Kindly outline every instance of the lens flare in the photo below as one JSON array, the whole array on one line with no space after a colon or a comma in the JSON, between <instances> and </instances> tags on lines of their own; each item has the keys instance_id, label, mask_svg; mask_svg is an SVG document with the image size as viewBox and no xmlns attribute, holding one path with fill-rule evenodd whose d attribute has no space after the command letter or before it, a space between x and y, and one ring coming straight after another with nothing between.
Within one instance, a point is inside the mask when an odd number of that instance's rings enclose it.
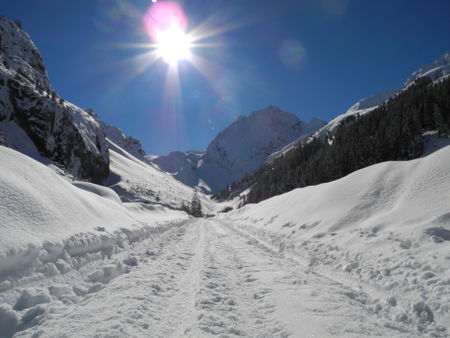
<instances>
[{"instance_id":1,"label":"lens flare","mask_svg":"<svg viewBox=\"0 0 450 338\"><path fill-rule=\"evenodd\" d=\"M176 66L180 60L189 59L191 53L192 39L185 31L187 24L187 18L181 6L175 2L155 2L148 10L144 18L144 22L147 32L151 39L155 42L155 46L158 56L171 66Z\"/></svg>"},{"instance_id":2,"label":"lens flare","mask_svg":"<svg viewBox=\"0 0 450 338\"><path fill-rule=\"evenodd\" d=\"M146 73L149 68L153 67L152 82L155 74L159 76L165 74L163 81L153 81L161 92L161 107L160 111L164 116L165 121L171 126L173 133L179 136L184 135L184 119L181 88L181 74L189 75L192 68L196 69L202 75L213 85L212 93L208 93L206 99L210 100L207 114L210 119L209 126L214 131L217 121L235 119L238 115L239 107L227 97L234 97L239 89L235 82L241 83L242 73L230 73L226 66L229 55L224 48L227 44L227 40L221 35L227 32L251 23L246 17L236 16L234 11L221 7L216 10L203 21L194 25L191 21L188 27L188 18L180 2L152 0L144 11L130 1L118 0L98 0L111 8L111 12L100 12L108 17L104 20L99 20L99 25L105 21L110 24L107 28L112 27L114 32L120 32L119 27L125 23L135 24L139 38L139 42L118 44L120 48L138 49L143 51L121 61L120 64L131 65L132 71L125 74L122 81L117 86L122 87L134 79ZM137 21L142 24L137 29L136 22ZM218 97L222 99L217 102Z\"/></svg>"},{"instance_id":3,"label":"lens flare","mask_svg":"<svg viewBox=\"0 0 450 338\"><path fill-rule=\"evenodd\" d=\"M190 59L191 54L190 47L191 49L192 40L190 36L184 33L181 29L174 28L166 30L157 32L156 38L157 42L157 52L160 57L171 66L177 65L180 60Z\"/></svg>"}]
</instances>

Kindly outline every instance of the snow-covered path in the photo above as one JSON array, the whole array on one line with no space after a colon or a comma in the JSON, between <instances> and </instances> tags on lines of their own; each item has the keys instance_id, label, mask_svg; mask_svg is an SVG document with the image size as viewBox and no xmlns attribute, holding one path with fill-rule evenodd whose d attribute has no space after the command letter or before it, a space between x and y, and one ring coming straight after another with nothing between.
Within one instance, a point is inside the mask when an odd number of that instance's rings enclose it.
<instances>
[{"instance_id":1,"label":"snow-covered path","mask_svg":"<svg viewBox=\"0 0 450 338\"><path fill-rule=\"evenodd\" d=\"M199 219L172 228L159 237L142 241L114 257L89 264L75 274L71 272L61 276L59 300L44 304L37 313L15 336L72 337L261 337L363 337L382 336L413 337L414 332L402 332L392 328L365 307L359 296L364 291L355 290L309 271L298 262L283 256L231 224L212 219ZM115 275L112 261L123 260L127 266L126 273ZM54 280L40 280L27 286L54 288ZM74 289L77 295L70 296Z\"/></svg>"}]
</instances>

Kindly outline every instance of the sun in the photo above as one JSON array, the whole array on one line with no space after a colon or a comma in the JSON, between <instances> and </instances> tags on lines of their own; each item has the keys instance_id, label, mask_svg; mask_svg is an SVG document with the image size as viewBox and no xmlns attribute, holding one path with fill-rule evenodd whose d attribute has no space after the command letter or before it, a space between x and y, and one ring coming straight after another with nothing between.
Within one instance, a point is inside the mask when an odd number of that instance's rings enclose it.
<instances>
[{"instance_id":1,"label":"sun","mask_svg":"<svg viewBox=\"0 0 450 338\"><path fill-rule=\"evenodd\" d=\"M168 29L157 32L156 37L156 49L158 56L162 58L165 62L171 66L176 66L180 60L189 60L191 56L191 50L193 39L181 29L176 27L173 27Z\"/></svg>"}]
</instances>

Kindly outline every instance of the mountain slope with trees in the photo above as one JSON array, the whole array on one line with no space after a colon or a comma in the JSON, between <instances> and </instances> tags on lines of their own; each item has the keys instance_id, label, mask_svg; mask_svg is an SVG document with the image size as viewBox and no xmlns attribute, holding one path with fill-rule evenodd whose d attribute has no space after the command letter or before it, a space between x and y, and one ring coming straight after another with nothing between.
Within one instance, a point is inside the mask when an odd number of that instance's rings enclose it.
<instances>
[{"instance_id":1,"label":"mountain slope with trees","mask_svg":"<svg viewBox=\"0 0 450 338\"><path fill-rule=\"evenodd\" d=\"M359 169L381 162L395 160L409 160L419 157L423 151L423 145L422 134L426 131L437 130L441 137L449 136L450 120L450 81L449 77L434 85L429 77L424 77L417 80L406 90L392 98L369 114L362 116L356 116L350 123L340 126L337 130L335 135L324 138L310 138L299 144L284 155L261 167L240 181L235 183L225 190L215 195L219 198L227 198L250 187L244 203L254 203L296 188L319 184L335 180L345 176Z\"/></svg>"}]
</instances>

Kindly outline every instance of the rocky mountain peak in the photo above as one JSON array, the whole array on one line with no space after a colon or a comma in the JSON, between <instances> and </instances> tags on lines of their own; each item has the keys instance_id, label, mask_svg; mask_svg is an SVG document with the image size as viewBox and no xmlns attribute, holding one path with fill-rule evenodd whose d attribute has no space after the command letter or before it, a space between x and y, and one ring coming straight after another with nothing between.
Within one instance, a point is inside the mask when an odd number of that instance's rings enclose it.
<instances>
[{"instance_id":1,"label":"rocky mountain peak","mask_svg":"<svg viewBox=\"0 0 450 338\"><path fill-rule=\"evenodd\" d=\"M45 67L43 59L39 51L27 33L23 31L19 23L12 21L6 17L0 15L0 66L2 66L14 75L22 77L36 87L47 92L51 92L51 86L48 79L48 75Z\"/></svg>"}]
</instances>

